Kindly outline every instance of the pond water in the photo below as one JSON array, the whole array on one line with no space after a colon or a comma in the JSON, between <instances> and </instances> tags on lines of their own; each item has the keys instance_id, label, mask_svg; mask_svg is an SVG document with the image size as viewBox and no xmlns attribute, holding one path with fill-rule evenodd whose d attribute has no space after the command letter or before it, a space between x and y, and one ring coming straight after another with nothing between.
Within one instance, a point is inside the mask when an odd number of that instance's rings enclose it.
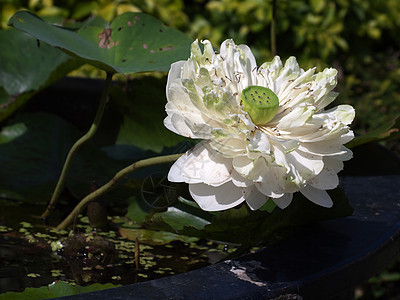
<instances>
[{"instance_id":1,"label":"pond water","mask_svg":"<svg viewBox=\"0 0 400 300\"><path fill-rule=\"evenodd\" d=\"M77 284L83 286L95 283L111 283L117 285L125 285L180 273L203 267L222 259L236 248L232 245L226 245L215 242L180 236L172 234L146 230L134 225L126 227L127 222L119 217L108 217L109 229L102 231L96 231L91 228L87 217L81 217L74 227L74 231L59 231L44 225L38 217L43 210L43 206L29 205L18 206L2 202L0 208L0 293L11 291L22 291L27 287L38 287L45 286L59 280Z\"/></svg>"}]
</instances>

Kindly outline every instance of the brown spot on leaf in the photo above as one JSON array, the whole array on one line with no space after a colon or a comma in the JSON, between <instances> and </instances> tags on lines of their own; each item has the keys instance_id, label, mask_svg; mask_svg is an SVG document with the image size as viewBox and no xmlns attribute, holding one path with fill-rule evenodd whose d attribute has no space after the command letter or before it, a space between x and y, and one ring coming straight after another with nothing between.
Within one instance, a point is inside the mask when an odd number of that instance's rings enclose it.
<instances>
[{"instance_id":1,"label":"brown spot on leaf","mask_svg":"<svg viewBox=\"0 0 400 300\"><path fill-rule=\"evenodd\" d=\"M167 47L160 48L159 50L162 51L172 50L175 49L171 46L167 46Z\"/></svg>"},{"instance_id":2,"label":"brown spot on leaf","mask_svg":"<svg viewBox=\"0 0 400 300\"><path fill-rule=\"evenodd\" d=\"M154 60L150 60L149 63L155 63L155 61Z\"/></svg>"},{"instance_id":3,"label":"brown spot on leaf","mask_svg":"<svg viewBox=\"0 0 400 300\"><path fill-rule=\"evenodd\" d=\"M112 31L111 28L105 28L98 36L99 40L98 44L100 48L106 48L108 49L114 46L118 45L118 41L114 42L111 39L112 35Z\"/></svg>"},{"instance_id":4,"label":"brown spot on leaf","mask_svg":"<svg viewBox=\"0 0 400 300\"><path fill-rule=\"evenodd\" d=\"M16 101L19 95L11 95L8 97L8 101L7 102L0 105L0 109L3 109L9 106Z\"/></svg>"}]
</instances>

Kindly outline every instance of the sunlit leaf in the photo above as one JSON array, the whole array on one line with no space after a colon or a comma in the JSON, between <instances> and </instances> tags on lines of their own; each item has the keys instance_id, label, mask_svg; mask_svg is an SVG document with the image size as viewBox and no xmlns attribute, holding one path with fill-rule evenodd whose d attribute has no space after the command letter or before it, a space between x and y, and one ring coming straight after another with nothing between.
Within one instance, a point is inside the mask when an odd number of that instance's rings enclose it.
<instances>
[{"instance_id":1,"label":"sunlit leaf","mask_svg":"<svg viewBox=\"0 0 400 300\"><path fill-rule=\"evenodd\" d=\"M210 222L200 217L196 216L174 207L169 207L166 212L162 213L162 220L168 224L178 232L186 226L190 226L195 228L199 230L203 230L206 225L210 224ZM158 216L153 216L153 221L156 217Z\"/></svg>"},{"instance_id":2,"label":"sunlit leaf","mask_svg":"<svg viewBox=\"0 0 400 300\"><path fill-rule=\"evenodd\" d=\"M89 292L97 291L105 289L113 288L119 286L110 283L104 284L93 284L85 287L76 285L72 285L66 282L62 281L57 281L57 282L38 288L27 288L22 292L9 292L0 294L0 299L9 300L22 300L47 299L72 295Z\"/></svg>"},{"instance_id":3,"label":"sunlit leaf","mask_svg":"<svg viewBox=\"0 0 400 300\"><path fill-rule=\"evenodd\" d=\"M188 57L191 40L185 35L177 30L163 26L161 22L154 17L141 13L128 12L116 17L110 25L100 27L91 25L85 26L78 31L74 31L49 24L33 14L25 11L21 11L15 14L10 20L9 25L26 32L38 39L62 50L106 71L126 74L130 73L159 70L168 70L172 62Z\"/></svg>"}]
</instances>

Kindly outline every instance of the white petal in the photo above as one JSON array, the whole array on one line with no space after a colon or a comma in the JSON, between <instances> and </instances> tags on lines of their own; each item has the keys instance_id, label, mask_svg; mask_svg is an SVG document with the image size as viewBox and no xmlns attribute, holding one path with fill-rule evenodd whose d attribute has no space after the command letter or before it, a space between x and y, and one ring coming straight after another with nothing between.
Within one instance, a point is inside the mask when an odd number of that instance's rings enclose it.
<instances>
[{"instance_id":1,"label":"white petal","mask_svg":"<svg viewBox=\"0 0 400 300\"><path fill-rule=\"evenodd\" d=\"M333 115L338 120L342 123L346 125L348 125L354 120L355 116L355 111L353 107L349 105L340 105L326 111L325 112L325 113Z\"/></svg>"},{"instance_id":2,"label":"white petal","mask_svg":"<svg viewBox=\"0 0 400 300\"><path fill-rule=\"evenodd\" d=\"M292 107L294 103L292 103L293 99L295 103L303 102L301 101L297 101L294 99L296 94L298 94L299 89L300 89L310 81L315 71L315 69L310 69L305 72L301 73L301 75L293 80L291 77L287 78L287 85L288 86L283 89L282 87L279 94L277 94L277 95L280 100L280 106L284 106L278 110L279 114L283 109L288 107Z\"/></svg>"},{"instance_id":3,"label":"white petal","mask_svg":"<svg viewBox=\"0 0 400 300\"><path fill-rule=\"evenodd\" d=\"M343 107L341 106L336 107L327 111L321 112L313 115L312 120L308 123L315 125L320 125L316 127L312 126L310 131L308 133L304 133L299 139L300 141L305 142L317 142L321 141L326 142L343 138L348 140L343 142L347 142L350 137L351 140L351 132L349 128L345 123L347 123L354 118L354 111L351 106L345 105Z\"/></svg>"},{"instance_id":4,"label":"white petal","mask_svg":"<svg viewBox=\"0 0 400 300\"><path fill-rule=\"evenodd\" d=\"M289 206L292 201L293 197L293 193L287 193L285 194L279 198L272 198L272 199L277 206L282 209L284 209Z\"/></svg>"},{"instance_id":5,"label":"white petal","mask_svg":"<svg viewBox=\"0 0 400 300\"><path fill-rule=\"evenodd\" d=\"M313 187L322 190L329 190L333 189L337 187L339 183L339 179L336 170L342 165L341 161L330 159L332 160L325 161L325 165L323 170L315 177L311 179L306 183L310 184Z\"/></svg>"},{"instance_id":6,"label":"white petal","mask_svg":"<svg viewBox=\"0 0 400 300\"><path fill-rule=\"evenodd\" d=\"M255 85L257 84L256 80L256 76L257 66L255 58L250 49L247 45L239 45L238 48L241 52L239 56L240 60L242 64L242 70L245 76L243 77L247 80L246 87L251 85Z\"/></svg>"},{"instance_id":7,"label":"white petal","mask_svg":"<svg viewBox=\"0 0 400 300\"><path fill-rule=\"evenodd\" d=\"M209 139L212 135L212 133L213 127L209 125L204 122L198 123L193 122L193 119L191 119L185 118L184 120L185 124L190 130L195 138L200 139Z\"/></svg>"},{"instance_id":8,"label":"white petal","mask_svg":"<svg viewBox=\"0 0 400 300\"><path fill-rule=\"evenodd\" d=\"M248 187L254 185L254 183L253 181L246 178L242 176L237 172L234 170L231 175L231 178L234 185L238 187Z\"/></svg>"},{"instance_id":9,"label":"white petal","mask_svg":"<svg viewBox=\"0 0 400 300\"><path fill-rule=\"evenodd\" d=\"M325 167L327 167L333 171L333 172L338 173L343 170L344 163L343 162L341 159L337 159L336 157L324 157L324 161Z\"/></svg>"},{"instance_id":10,"label":"white petal","mask_svg":"<svg viewBox=\"0 0 400 300\"><path fill-rule=\"evenodd\" d=\"M232 164L235 170L242 176L249 179L254 181L258 181L261 180L263 174L265 174L265 171L268 170L267 161L263 156L259 156L257 159L253 160L245 156L238 156L233 159Z\"/></svg>"},{"instance_id":11,"label":"white petal","mask_svg":"<svg viewBox=\"0 0 400 300\"><path fill-rule=\"evenodd\" d=\"M170 72L169 70L168 76L166 88L166 94L168 94L168 91L171 83L177 81L175 80L180 79L183 65L185 64L185 61L179 61L172 64L171 65Z\"/></svg>"},{"instance_id":12,"label":"white petal","mask_svg":"<svg viewBox=\"0 0 400 300\"><path fill-rule=\"evenodd\" d=\"M275 56L273 60L270 62L266 62L261 65L259 69L259 73L263 75L257 77L261 77L265 78L266 82L265 86L273 91L276 91L274 82L275 80L279 75L280 69L283 67L282 62L279 56Z\"/></svg>"},{"instance_id":13,"label":"white petal","mask_svg":"<svg viewBox=\"0 0 400 300\"><path fill-rule=\"evenodd\" d=\"M198 184L190 184L189 189L190 193L193 198L203 210L210 211L219 211L231 208L236 206L241 203L245 200L242 190L242 188L236 187L232 182L228 182L218 187L212 187L212 186L200 183Z\"/></svg>"},{"instance_id":14,"label":"white petal","mask_svg":"<svg viewBox=\"0 0 400 300\"><path fill-rule=\"evenodd\" d=\"M171 167L169 171L167 179L171 182L176 182L197 183L202 183L201 178L197 177L195 178L189 178L182 176L184 167L188 159L187 157L187 153L186 153L177 160Z\"/></svg>"},{"instance_id":15,"label":"white petal","mask_svg":"<svg viewBox=\"0 0 400 300\"><path fill-rule=\"evenodd\" d=\"M173 182L198 183L202 182L209 185L216 186L221 185L231 180L231 174L233 171L232 160L224 157L210 147L208 141L203 141L198 144L192 149L178 159L171 168L167 179Z\"/></svg>"},{"instance_id":16,"label":"white petal","mask_svg":"<svg viewBox=\"0 0 400 300\"><path fill-rule=\"evenodd\" d=\"M285 153L284 149L282 149L282 145L278 144L274 144L274 154L277 164L281 166L285 167L287 176L286 176L289 180L293 182L299 186L303 184L308 180L314 177L322 171L324 164L321 156L315 155L305 152L299 150L295 150L289 153Z\"/></svg>"},{"instance_id":17,"label":"white petal","mask_svg":"<svg viewBox=\"0 0 400 300\"><path fill-rule=\"evenodd\" d=\"M332 158L334 158L338 160L345 161L350 160L353 156L353 152L349 149L344 146L342 146L342 150L345 152L343 154L332 156Z\"/></svg>"},{"instance_id":18,"label":"white petal","mask_svg":"<svg viewBox=\"0 0 400 300\"><path fill-rule=\"evenodd\" d=\"M202 114L193 104L190 99L188 95L181 84L177 82L173 82L169 84L169 88L167 92L167 97L168 101L166 105L166 111L168 115L164 121L164 125L170 130L181 135L193 138L198 138L187 125L189 119L191 124L205 124L209 123L206 117L204 119Z\"/></svg>"},{"instance_id":19,"label":"white petal","mask_svg":"<svg viewBox=\"0 0 400 300\"><path fill-rule=\"evenodd\" d=\"M319 99L320 100L315 102L315 106L317 107L317 110L323 109L335 100L339 94L339 93L331 91L324 96Z\"/></svg>"},{"instance_id":20,"label":"white petal","mask_svg":"<svg viewBox=\"0 0 400 300\"><path fill-rule=\"evenodd\" d=\"M270 143L267 134L261 131L256 131L253 138L251 139L250 140L248 147L249 151L259 152L267 154L271 153L270 152Z\"/></svg>"},{"instance_id":21,"label":"white petal","mask_svg":"<svg viewBox=\"0 0 400 300\"><path fill-rule=\"evenodd\" d=\"M246 147L244 139L236 138L225 138L223 139L216 139L211 141L210 144L211 147L218 152L223 153L225 157L236 157L240 155L245 155L246 153Z\"/></svg>"},{"instance_id":22,"label":"white petal","mask_svg":"<svg viewBox=\"0 0 400 300\"><path fill-rule=\"evenodd\" d=\"M285 169L279 166L270 166L265 169L264 173L262 176L262 182L256 182L255 184L258 190L263 194L270 197L274 198L278 198L284 195L284 183Z\"/></svg>"},{"instance_id":23,"label":"white petal","mask_svg":"<svg viewBox=\"0 0 400 300\"><path fill-rule=\"evenodd\" d=\"M323 156L347 155L347 149L343 148L342 144L345 144L353 139L354 135L352 131L351 131L337 138L323 141L315 142L303 142L299 144L299 150L306 152Z\"/></svg>"},{"instance_id":24,"label":"white petal","mask_svg":"<svg viewBox=\"0 0 400 300\"><path fill-rule=\"evenodd\" d=\"M281 69L279 73L279 77L275 79L275 90L274 92L278 95L279 99L283 99L283 95L282 97L281 92L286 90L288 85L297 78L304 72L299 66L295 57L292 56L287 59L282 69Z\"/></svg>"},{"instance_id":25,"label":"white petal","mask_svg":"<svg viewBox=\"0 0 400 300\"><path fill-rule=\"evenodd\" d=\"M246 156L238 156L233 159L232 163L235 170L244 177L248 177L251 171L253 170L254 166L254 161L250 159Z\"/></svg>"},{"instance_id":26,"label":"white petal","mask_svg":"<svg viewBox=\"0 0 400 300\"><path fill-rule=\"evenodd\" d=\"M324 164L321 156L311 154L297 150L295 150L286 155L290 157L290 162L294 167L296 169L303 173L308 174L306 173L311 172L313 176L314 175L318 174L322 171ZM307 175L303 176L306 178Z\"/></svg>"},{"instance_id":27,"label":"white petal","mask_svg":"<svg viewBox=\"0 0 400 300\"><path fill-rule=\"evenodd\" d=\"M312 116L314 114L315 108L311 106L299 106L294 109L290 112L288 113L277 122L279 122L277 126L278 129L283 130L299 127L304 125Z\"/></svg>"},{"instance_id":28,"label":"white petal","mask_svg":"<svg viewBox=\"0 0 400 300\"><path fill-rule=\"evenodd\" d=\"M325 107L335 99L338 93L330 93L337 84L337 70L333 68L327 68L317 74L316 74L314 82L310 88L313 92L312 93L315 102L316 108L321 109Z\"/></svg>"},{"instance_id":29,"label":"white petal","mask_svg":"<svg viewBox=\"0 0 400 300\"><path fill-rule=\"evenodd\" d=\"M277 165L269 165L267 166L264 161L264 167L260 171L260 177L255 184L258 190L265 195L270 197L277 198L281 197L286 192L291 192L291 187L287 184L286 179L286 170L284 167ZM298 187L294 185L296 191ZM262 162L261 158L259 161Z\"/></svg>"},{"instance_id":30,"label":"white petal","mask_svg":"<svg viewBox=\"0 0 400 300\"><path fill-rule=\"evenodd\" d=\"M177 134L191 138L195 138L192 132L187 126L185 122L183 117L177 114L170 114L165 118L163 122L165 127L171 131ZM178 128L180 129L178 131L177 127Z\"/></svg>"},{"instance_id":31,"label":"white petal","mask_svg":"<svg viewBox=\"0 0 400 300\"><path fill-rule=\"evenodd\" d=\"M326 191L317 189L312 187L308 185L304 188L299 191L309 200L314 203L323 207L329 208L333 206L333 203L329 195Z\"/></svg>"},{"instance_id":32,"label":"white petal","mask_svg":"<svg viewBox=\"0 0 400 300\"><path fill-rule=\"evenodd\" d=\"M269 197L261 193L254 187L251 190L250 194L247 196L246 197L246 201L251 210L256 210L263 206L267 201Z\"/></svg>"}]
</instances>

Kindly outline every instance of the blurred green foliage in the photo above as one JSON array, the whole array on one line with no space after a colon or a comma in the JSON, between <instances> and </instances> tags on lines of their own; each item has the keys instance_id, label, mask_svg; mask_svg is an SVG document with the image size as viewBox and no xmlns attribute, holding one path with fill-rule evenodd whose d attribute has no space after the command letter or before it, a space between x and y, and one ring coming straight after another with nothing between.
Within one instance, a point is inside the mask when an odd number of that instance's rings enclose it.
<instances>
[{"instance_id":1,"label":"blurred green foliage","mask_svg":"<svg viewBox=\"0 0 400 300\"><path fill-rule=\"evenodd\" d=\"M318 71L327 66L333 66L339 70L339 102L351 103L356 109L357 115L354 126L362 133L377 127L394 118L400 110L400 36L398 32L400 25L400 0L308 0L276 0L276 33L278 54L284 59L292 55L296 56L303 68L317 66ZM1 27L6 29L8 20L17 10L28 9L47 19L62 23L69 19L82 20L92 15L98 15L110 21L116 16L127 11L141 11L159 18L167 25L185 32L194 39L209 39L216 47L227 38L233 38L237 44L244 43L251 47L259 63L271 60L270 29L272 14L272 0L197 0L193 1L177 0L104 0L97 1L86 0L0 0ZM82 71L86 74L99 74L95 72Z\"/></svg>"}]
</instances>

